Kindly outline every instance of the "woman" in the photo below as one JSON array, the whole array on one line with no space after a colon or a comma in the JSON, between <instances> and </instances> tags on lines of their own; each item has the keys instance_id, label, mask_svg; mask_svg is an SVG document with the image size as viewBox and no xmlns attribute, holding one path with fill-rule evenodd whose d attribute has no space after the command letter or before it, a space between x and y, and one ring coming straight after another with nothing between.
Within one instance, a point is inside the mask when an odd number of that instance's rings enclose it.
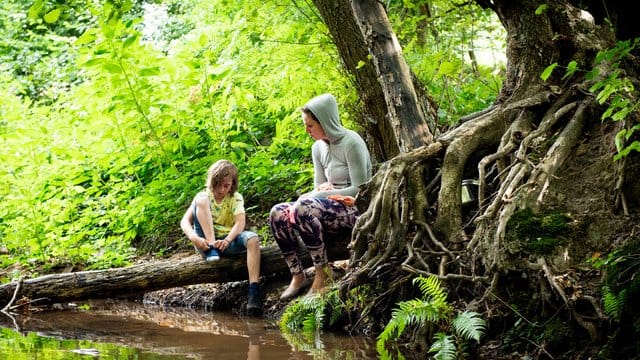
<instances>
[{"instance_id":1,"label":"woman","mask_svg":"<svg viewBox=\"0 0 640 360\"><path fill-rule=\"evenodd\" d=\"M353 203L336 200L345 197L351 198L357 195L359 186L371 178L371 163L369 153L364 140L355 132L345 128L341 125L336 99L331 94L324 94L311 99L302 109L302 118L306 131L315 141L312 147L312 157L314 168L314 191L303 195L295 202L277 204L272 208L269 219L270 227L292 275L291 283L281 296L281 299L288 299L298 294L306 279L303 270L297 240L299 236L307 246L315 268L315 276L309 293L321 292L325 288L329 272L325 240L326 233L338 233L352 230L359 213Z\"/></svg>"}]
</instances>

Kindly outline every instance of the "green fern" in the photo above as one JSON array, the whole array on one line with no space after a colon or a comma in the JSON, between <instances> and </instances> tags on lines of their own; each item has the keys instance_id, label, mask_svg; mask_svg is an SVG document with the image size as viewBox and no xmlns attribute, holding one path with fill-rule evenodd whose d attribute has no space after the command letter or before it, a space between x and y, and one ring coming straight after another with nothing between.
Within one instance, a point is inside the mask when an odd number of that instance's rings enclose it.
<instances>
[{"instance_id":1,"label":"green fern","mask_svg":"<svg viewBox=\"0 0 640 360\"><path fill-rule=\"evenodd\" d=\"M442 288L440 280L435 276L426 277L420 276L413 280L414 284L417 284L419 288L423 295L423 298L426 299L430 297L433 302L441 304L446 304L446 299L447 295L446 291Z\"/></svg>"},{"instance_id":2,"label":"green fern","mask_svg":"<svg viewBox=\"0 0 640 360\"><path fill-rule=\"evenodd\" d=\"M439 360L455 360L457 357L457 349L455 341L453 336L440 332L434 335L435 340L429 349L429 353L435 353L434 359Z\"/></svg>"},{"instance_id":3,"label":"green fern","mask_svg":"<svg viewBox=\"0 0 640 360\"><path fill-rule=\"evenodd\" d=\"M482 319L479 313L469 311L465 311L457 316L452 322L452 326L456 334L467 340L473 339L479 342L481 337L484 333L486 329L486 321Z\"/></svg>"},{"instance_id":4,"label":"green fern","mask_svg":"<svg viewBox=\"0 0 640 360\"><path fill-rule=\"evenodd\" d=\"M386 353L385 344L389 341L398 339L403 333L407 326L413 326L422 327L446 318L451 311L451 307L447 304L446 299L447 293L442 289L439 278L433 276L426 278L420 276L413 281L418 284L423 295L423 299L415 299L398 303L398 307L392 311L392 317L378 337L376 346L380 353Z\"/></svg>"},{"instance_id":5,"label":"green fern","mask_svg":"<svg viewBox=\"0 0 640 360\"><path fill-rule=\"evenodd\" d=\"M610 288L605 286L603 289L603 304L604 312L609 316L615 320L620 321L621 316L623 312L624 305L627 299L627 289L624 289L617 295L610 290Z\"/></svg>"},{"instance_id":6,"label":"green fern","mask_svg":"<svg viewBox=\"0 0 640 360\"><path fill-rule=\"evenodd\" d=\"M438 326L442 329L447 329L452 312L452 308L447 302L447 293L442 287L439 279L435 275L427 278L420 276L414 280L422 294L422 299L415 299L398 303L398 307L392 311L392 317L378 337L376 344L377 349L382 358L391 358L390 354L386 346L389 341L396 340L401 336L407 327L412 326L423 328L430 325ZM479 342L486 329L486 323L477 312L466 311L457 315L451 322L451 327L454 333L450 335L440 332L436 334L429 352L436 353L435 359L456 359L460 350L457 345L459 339L462 346L468 340L472 339Z\"/></svg>"},{"instance_id":7,"label":"green fern","mask_svg":"<svg viewBox=\"0 0 640 360\"><path fill-rule=\"evenodd\" d=\"M312 339L317 333L328 325L332 325L339 319L343 312L343 306L340 301L337 290L333 290L328 292L326 296L317 295L301 297L292 301L283 313L279 324L282 332L302 330L306 337ZM329 314L329 323L325 322Z\"/></svg>"}]
</instances>

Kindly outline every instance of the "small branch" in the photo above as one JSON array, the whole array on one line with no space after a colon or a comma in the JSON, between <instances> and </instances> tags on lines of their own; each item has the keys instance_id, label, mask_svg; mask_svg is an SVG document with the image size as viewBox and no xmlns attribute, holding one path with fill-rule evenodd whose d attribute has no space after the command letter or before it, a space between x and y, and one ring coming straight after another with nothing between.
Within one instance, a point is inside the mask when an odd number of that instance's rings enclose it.
<instances>
[{"instance_id":1,"label":"small branch","mask_svg":"<svg viewBox=\"0 0 640 360\"><path fill-rule=\"evenodd\" d=\"M11 309L11 307L20 291L23 282L23 278L22 276L18 279L17 284L12 297L8 303L0 310L2 312L6 312Z\"/></svg>"},{"instance_id":2,"label":"small branch","mask_svg":"<svg viewBox=\"0 0 640 360\"><path fill-rule=\"evenodd\" d=\"M524 339L526 340L531 344L533 345L545 354L552 360L556 359L550 354L540 345L536 343L529 339Z\"/></svg>"}]
</instances>

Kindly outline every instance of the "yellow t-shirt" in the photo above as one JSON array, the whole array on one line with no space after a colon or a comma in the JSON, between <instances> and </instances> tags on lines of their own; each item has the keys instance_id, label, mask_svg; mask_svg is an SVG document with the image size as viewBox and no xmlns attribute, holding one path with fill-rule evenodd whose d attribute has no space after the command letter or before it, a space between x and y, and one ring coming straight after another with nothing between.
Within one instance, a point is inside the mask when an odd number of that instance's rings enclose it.
<instances>
[{"instance_id":1,"label":"yellow t-shirt","mask_svg":"<svg viewBox=\"0 0 640 360\"><path fill-rule=\"evenodd\" d=\"M240 193L236 192L232 195L228 195L223 199L221 203L217 203L213 194L208 190L204 190L209 199L211 204L211 211L216 238L221 238L227 235L231 230L234 224L234 217L239 214L245 213L243 196Z\"/></svg>"}]
</instances>

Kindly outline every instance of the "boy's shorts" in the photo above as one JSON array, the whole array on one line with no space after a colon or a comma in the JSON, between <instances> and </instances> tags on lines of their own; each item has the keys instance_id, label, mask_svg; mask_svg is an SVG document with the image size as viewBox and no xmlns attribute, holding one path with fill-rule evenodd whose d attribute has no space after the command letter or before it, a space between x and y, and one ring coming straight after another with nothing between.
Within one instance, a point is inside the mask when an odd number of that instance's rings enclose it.
<instances>
[{"instance_id":1,"label":"boy's shorts","mask_svg":"<svg viewBox=\"0 0 640 360\"><path fill-rule=\"evenodd\" d=\"M257 233L250 231L243 231L234 239L233 239L229 245L221 254L226 255L234 255L244 253L247 249L247 244L248 240L254 237L258 237ZM195 215L195 207L194 210L194 214L193 218L194 222L194 230L197 235L204 238L204 233L200 224ZM204 252L196 247L199 253L204 257ZM216 240L221 240L225 237L219 237L221 238L216 238Z\"/></svg>"}]
</instances>

